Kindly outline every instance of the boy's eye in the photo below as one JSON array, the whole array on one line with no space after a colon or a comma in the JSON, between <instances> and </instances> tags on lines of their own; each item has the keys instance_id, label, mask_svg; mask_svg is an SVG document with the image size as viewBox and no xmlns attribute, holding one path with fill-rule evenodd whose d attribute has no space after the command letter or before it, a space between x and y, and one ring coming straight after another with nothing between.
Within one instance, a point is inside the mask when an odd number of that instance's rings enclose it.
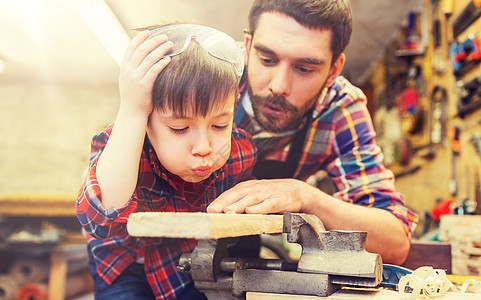
<instances>
[{"instance_id":1,"label":"boy's eye","mask_svg":"<svg viewBox=\"0 0 481 300\"><path fill-rule=\"evenodd\" d=\"M214 128L219 130L223 130L228 128L228 124L224 124L226 125L213 125Z\"/></svg>"},{"instance_id":2,"label":"boy's eye","mask_svg":"<svg viewBox=\"0 0 481 300\"><path fill-rule=\"evenodd\" d=\"M177 134L181 134L186 132L189 127L178 128L170 127L169 128L173 133Z\"/></svg>"}]
</instances>

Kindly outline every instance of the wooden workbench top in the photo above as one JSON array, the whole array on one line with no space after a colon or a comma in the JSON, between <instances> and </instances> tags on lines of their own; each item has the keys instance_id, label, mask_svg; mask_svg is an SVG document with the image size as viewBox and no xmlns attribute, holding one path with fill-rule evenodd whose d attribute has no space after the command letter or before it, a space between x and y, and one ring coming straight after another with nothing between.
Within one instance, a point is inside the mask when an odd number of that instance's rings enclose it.
<instances>
[{"instance_id":1,"label":"wooden workbench top","mask_svg":"<svg viewBox=\"0 0 481 300\"><path fill-rule=\"evenodd\" d=\"M403 295L396 291L391 290L379 289L345 288L339 290L327 297L323 297L300 295L272 294L274 293L262 293L248 292L246 296L246 300L328 300L354 300L352 299L360 300L364 299L377 300L404 300L408 299L415 300L423 300L428 299L423 296L416 297L409 297L409 295ZM433 299L446 300L477 300L481 299L481 294L467 293L460 293L450 292L440 297Z\"/></svg>"}]
</instances>

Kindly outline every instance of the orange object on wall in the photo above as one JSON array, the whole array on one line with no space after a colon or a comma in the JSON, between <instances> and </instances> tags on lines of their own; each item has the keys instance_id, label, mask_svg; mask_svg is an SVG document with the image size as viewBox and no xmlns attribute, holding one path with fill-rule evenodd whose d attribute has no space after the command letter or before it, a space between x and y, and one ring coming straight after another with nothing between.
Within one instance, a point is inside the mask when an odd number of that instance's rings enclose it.
<instances>
[{"instance_id":1,"label":"orange object on wall","mask_svg":"<svg viewBox=\"0 0 481 300\"><path fill-rule=\"evenodd\" d=\"M36 283L30 283L23 285L18 291L15 299L18 300L46 300L47 298L47 288L46 284Z\"/></svg>"}]
</instances>

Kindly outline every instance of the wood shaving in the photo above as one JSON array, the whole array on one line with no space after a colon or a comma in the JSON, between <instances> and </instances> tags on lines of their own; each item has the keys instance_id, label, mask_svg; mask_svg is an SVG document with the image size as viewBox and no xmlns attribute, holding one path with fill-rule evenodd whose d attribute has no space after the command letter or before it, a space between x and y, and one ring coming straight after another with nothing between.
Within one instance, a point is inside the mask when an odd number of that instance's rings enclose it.
<instances>
[{"instance_id":1,"label":"wood shaving","mask_svg":"<svg viewBox=\"0 0 481 300\"><path fill-rule=\"evenodd\" d=\"M460 289L461 294L462 293L466 292L481 293L481 281L478 281L474 279L466 279Z\"/></svg>"},{"instance_id":2,"label":"wood shaving","mask_svg":"<svg viewBox=\"0 0 481 300\"><path fill-rule=\"evenodd\" d=\"M417 298L421 295L427 299L431 299L442 296L455 286L447 279L445 271L440 269L434 269L431 267L420 267L411 274L408 274L402 277L399 281L399 292L404 296L410 293L408 291L410 288L412 291L410 296L413 298Z\"/></svg>"},{"instance_id":3,"label":"wood shaving","mask_svg":"<svg viewBox=\"0 0 481 300\"><path fill-rule=\"evenodd\" d=\"M399 281L399 291L402 296L409 296L413 299L418 299L422 296L427 299L435 299L433 298L441 297L451 290L461 293L469 292L474 293L481 293L481 282L474 279L467 279L459 289L450 281L447 278L445 271L440 269L434 269L431 267L420 267L411 274L408 274L402 277Z\"/></svg>"}]
</instances>

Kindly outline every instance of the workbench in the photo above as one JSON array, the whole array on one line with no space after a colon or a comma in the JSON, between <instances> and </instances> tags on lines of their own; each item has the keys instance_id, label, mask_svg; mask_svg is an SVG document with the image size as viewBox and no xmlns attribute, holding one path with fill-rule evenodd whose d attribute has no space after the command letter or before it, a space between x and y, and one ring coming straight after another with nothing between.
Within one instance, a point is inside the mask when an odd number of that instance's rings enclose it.
<instances>
[{"instance_id":1,"label":"workbench","mask_svg":"<svg viewBox=\"0 0 481 300\"><path fill-rule=\"evenodd\" d=\"M42 277L30 278L23 278L24 280L17 280L19 290L28 283L35 284L45 298L50 300L65 299L71 296L91 292L93 288L92 280L88 272L86 241L80 231L80 225L75 215L75 201L66 197L42 197L38 196L32 197L8 197L0 195L0 232L3 239L0 242L0 273L6 276L13 277L10 267L14 261L26 260L22 264L27 269L31 267L38 273L42 273ZM32 238L38 238L43 222L52 224L56 229L50 239L38 241ZM25 238L11 239L13 234L24 237L27 233L32 239Z\"/></svg>"},{"instance_id":2,"label":"workbench","mask_svg":"<svg viewBox=\"0 0 481 300\"><path fill-rule=\"evenodd\" d=\"M390 290L374 289L373 290L348 288L342 288L331 295L327 297L322 297L299 295L272 294L264 293L247 293L246 300L328 300L361 300L365 299L374 300L406 300L408 299L423 300L428 299L421 296L417 298L410 298L402 295L398 292ZM459 293L449 292L443 296L435 299L444 300L477 300L481 299L481 294L465 293Z\"/></svg>"},{"instance_id":3,"label":"workbench","mask_svg":"<svg viewBox=\"0 0 481 300\"><path fill-rule=\"evenodd\" d=\"M192 256L186 255L179 263L180 270L195 270L196 274L192 273L197 288L212 293L210 298L215 299L216 293L225 293L240 296L244 290L247 300L270 300L295 299L304 300L327 299L340 300L363 299L406 299L406 295L380 287L377 280L374 285L369 285L369 279L348 270L352 267L370 267L368 252L362 249L355 250L350 246L344 249L337 249L332 253L324 253L329 247L349 244L356 235L352 231L347 239L343 239L334 231L325 231L319 219L312 215L289 213L283 215L251 215L192 213L137 213L130 216L127 226L129 233L133 236L168 237L177 238L194 238L200 240ZM287 233L292 235L301 237L300 245L310 247L303 255L308 264L301 265L302 255L297 265L297 270L280 267L269 267L270 262L261 262L221 257L223 243L230 244L230 238L269 233L268 234ZM448 261L439 263L441 268L449 268L450 244L437 244L421 243L413 247L415 254L410 262L413 266L420 263L421 253L431 252L433 246L441 250L436 257ZM326 289L326 295L310 296L315 289L310 288L312 277L325 274L331 275L339 265L343 265L340 276L335 275L333 290L328 282L315 280L312 284L321 284L320 289ZM450 292L438 299L454 300L469 299L481 299L480 294ZM335 265L329 264L327 271L323 271L324 263L313 267L324 255L335 259ZM338 280L349 279L351 284L336 286ZM319 253L313 245L321 241ZM216 273L216 265L224 273ZM305 258L314 253L314 260ZM233 279L224 275L233 272ZM343 278L342 272L353 275ZM373 262L377 263L378 258L372 256ZM294 285L299 288L291 289L288 285ZM302 271L305 266L314 268ZM350 256L357 258L351 262ZM289 292L279 293L283 289ZM345 259L350 261L346 266ZM302 295L296 295L302 290ZM372 269L376 272L377 266ZM332 278L327 280L333 283ZM425 299L422 297L413 299Z\"/></svg>"},{"instance_id":4,"label":"workbench","mask_svg":"<svg viewBox=\"0 0 481 300\"><path fill-rule=\"evenodd\" d=\"M30 244L20 245L6 245L4 244L0 245L0 252L3 256L8 257L12 260L23 257L31 261L36 260L44 262L47 267L40 270L30 270L30 272L46 272L45 277L48 277L46 283L46 299L51 300L62 300L72 296L90 292L93 290L93 283L88 272L86 244L75 242L73 243L60 243L56 245L34 245ZM31 282L42 286L45 284L43 279L41 282ZM68 282L75 282L75 287L69 286ZM76 272L75 276L69 277L72 272ZM38 267L33 264L32 268Z\"/></svg>"},{"instance_id":5,"label":"workbench","mask_svg":"<svg viewBox=\"0 0 481 300\"><path fill-rule=\"evenodd\" d=\"M66 298L67 290L67 281L69 272L68 268L69 262L76 261L83 261L87 262L87 256L86 243L82 244L62 244L53 249L50 253L50 265L48 285L47 300L62 300ZM78 287L85 291L78 291L85 293L93 290L93 283L91 278L87 277L87 281L82 283L83 287ZM72 294L71 291L68 293Z\"/></svg>"}]
</instances>

